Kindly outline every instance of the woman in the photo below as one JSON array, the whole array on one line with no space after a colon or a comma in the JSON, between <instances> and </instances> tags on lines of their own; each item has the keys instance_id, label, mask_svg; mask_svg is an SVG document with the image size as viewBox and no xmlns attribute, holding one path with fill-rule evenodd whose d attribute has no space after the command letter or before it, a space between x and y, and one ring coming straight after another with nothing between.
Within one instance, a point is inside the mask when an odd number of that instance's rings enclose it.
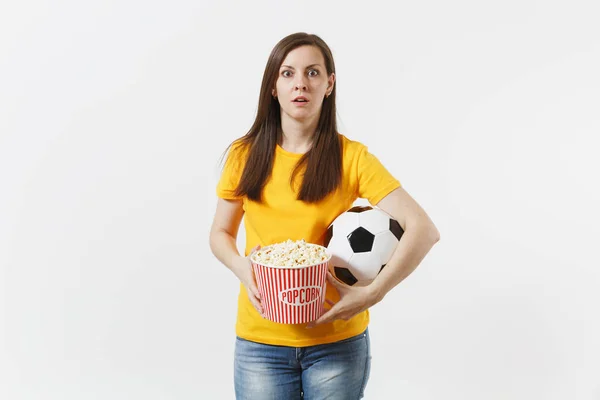
<instances>
[{"instance_id":1,"label":"woman","mask_svg":"<svg viewBox=\"0 0 600 400\"><path fill-rule=\"evenodd\" d=\"M425 212L409 195L366 146L337 132L335 98L335 66L330 49L319 36L297 32L284 38L273 48L264 72L256 120L248 133L232 143L217 189L218 201L210 236L210 246L215 257L233 272L240 281L234 362L234 385L237 399L362 399L369 376L371 357L369 348L368 309L382 300L389 291L412 272L439 238L439 233ZM366 287L348 287L329 275L325 302L332 308L311 324L278 324L263 318L261 301L253 275L249 255L256 248L290 239L322 244L327 227L337 216L351 207L357 198L366 199L398 220L405 232L391 260L374 281ZM243 217L246 231L245 255L239 255L236 246L236 236Z\"/></svg>"}]
</instances>

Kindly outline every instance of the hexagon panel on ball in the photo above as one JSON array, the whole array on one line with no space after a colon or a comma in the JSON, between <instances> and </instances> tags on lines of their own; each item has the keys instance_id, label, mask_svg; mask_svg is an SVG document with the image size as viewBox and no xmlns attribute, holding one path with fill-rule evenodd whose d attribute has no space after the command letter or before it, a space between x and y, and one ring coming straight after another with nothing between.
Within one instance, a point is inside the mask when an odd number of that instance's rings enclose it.
<instances>
[{"instance_id":1,"label":"hexagon panel on ball","mask_svg":"<svg viewBox=\"0 0 600 400\"><path fill-rule=\"evenodd\" d=\"M378 254L382 264L387 264L391 257L395 251L399 242L395 235L389 230L386 230L374 236L375 237L372 251Z\"/></svg>"},{"instance_id":2,"label":"hexagon panel on ball","mask_svg":"<svg viewBox=\"0 0 600 400\"><path fill-rule=\"evenodd\" d=\"M359 282L355 284L359 286L368 284L376 277L381 269L382 264L378 254L374 252L370 252L366 253L355 253L351 258L349 262L350 270Z\"/></svg>"},{"instance_id":3,"label":"hexagon panel on ball","mask_svg":"<svg viewBox=\"0 0 600 400\"><path fill-rule=\"evenodd\" d=\"M337 257L345 262L348 262L354 253L350 245L350 243L345 236L336 236L335 234L326 247L328 251L333 257Z\"/></svg>"},{"instance_id":4,"label":"hexagon panel on ball","mask_svg":"<svg viewBox=\"0 0 600 400\"><path fill-rule=\"evenodd\" d=\"M376 236L379 233L389 230L390 222L391 217L381 209L372 208L372 209L362 213L359 216L359 222L361 226Z\"/></svg>"},{"instance_id":5,"label":"hexagon panel on ball","mask_svg":"<svg viewBox=\"0 0 600 400\"><path fill-rule=\"evenodd\" d=\"M345 212L339 215L332 223L328 229L328 232L331 228L331 233L327 233L327 237L331 234L332 237L339 236L346 236L356 228L359 224L359 219L358 214Z\"/></svg>"}]
</instances>

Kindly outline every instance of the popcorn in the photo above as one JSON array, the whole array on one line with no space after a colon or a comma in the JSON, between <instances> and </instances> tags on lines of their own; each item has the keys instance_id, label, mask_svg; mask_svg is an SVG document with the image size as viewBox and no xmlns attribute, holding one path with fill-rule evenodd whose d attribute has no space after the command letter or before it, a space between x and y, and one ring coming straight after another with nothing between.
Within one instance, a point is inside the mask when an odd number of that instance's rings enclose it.
<instances>
[{"instance_id":1,"label":"popcorn","mask_svg":"<svg viewBox=\"0 0 600 400\"><path fill-rule=\"evenodd\" d=\"M294 267L319 264L325 261L329 258L325 248L311 243L307 243L304 239L295 241L288 239L287 241L274 244L260 249L254 253L251 257L253 261L259 264L270 266L283 267Z\"/></svg>"}]
</instances>

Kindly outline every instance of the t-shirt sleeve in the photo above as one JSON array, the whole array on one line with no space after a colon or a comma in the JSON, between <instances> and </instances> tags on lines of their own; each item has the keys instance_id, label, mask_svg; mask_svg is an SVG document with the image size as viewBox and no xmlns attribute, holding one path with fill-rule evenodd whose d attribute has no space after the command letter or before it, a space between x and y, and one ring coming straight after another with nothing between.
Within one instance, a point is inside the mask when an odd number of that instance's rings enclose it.
<instances>
[{"instance_id":1,"label":"t-shirt sleeve","mask_svg":"<svg viewBox=\"0 0 600 400\"><path fill-rule=\"evenodd\" d=\"M401 186L399 180L392 175L384 166L377 157L369 152L367 146L362 145L360 151L359 150L357 165L358 189L358 197L368 200L370 204L375 205L391 192Z\"/></svg>"},{"instance_id":2,"label":"t-shirt sleeve","mask_svg":"<svg viewBox=\"0 0 600 400\"><path fill-rule=\"evenodd\" d=\"M237 187L243 171L243 159L242 152L239 146L234 145L230 147L226 159L221 175L216 188L216 193L218 197L229 200L240 199L241 197L235 195L235 190Z\"/></svg>"}]
</instances>

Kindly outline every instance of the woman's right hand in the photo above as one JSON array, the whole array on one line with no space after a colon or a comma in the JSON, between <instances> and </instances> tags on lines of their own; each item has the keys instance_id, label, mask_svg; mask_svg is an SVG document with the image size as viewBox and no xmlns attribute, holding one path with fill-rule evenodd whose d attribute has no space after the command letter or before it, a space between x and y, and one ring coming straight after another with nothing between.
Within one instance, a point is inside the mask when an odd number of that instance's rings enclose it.
<instances>
[{"instance_id":1,"label":"woman's right hand","mask_svg":"<svg viewBox=\"0 0 600 400\"><path fill-rule=\"evenodd\" d=\"M256 284L252 267L252 263L250 259L251 255L260 248L260 244L253 249L247 257L238 256L240 257L235 260L233 267L233 271L236 276L244 286L251 302L257 311L262 315L263 313L261 298Z\"/></svg>"}]
</instances>

